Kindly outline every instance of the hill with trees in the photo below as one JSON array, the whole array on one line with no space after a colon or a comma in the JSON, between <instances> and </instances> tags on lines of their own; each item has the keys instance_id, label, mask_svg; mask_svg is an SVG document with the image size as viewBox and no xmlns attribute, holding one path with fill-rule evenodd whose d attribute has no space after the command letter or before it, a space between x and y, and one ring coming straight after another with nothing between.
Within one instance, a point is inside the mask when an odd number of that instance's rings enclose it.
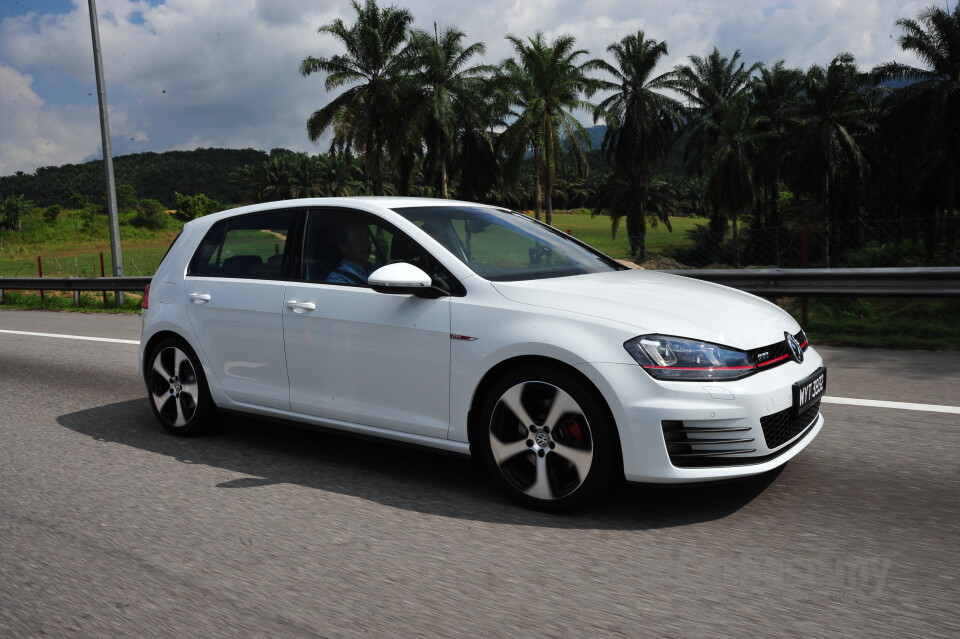
<instances>
[{"instance_id":1,"label":"hill with trees","mask_svg":"<svg viewBox=\"0 0 960 639\"><path fill-rule=\"evenodd\" d=\"M235 150L229 149L202 148L192 151L148 152L114 157L115 182L118 186L127 185L133 188L138 197L157 200L168 208L175 208L177 192L190 195L203 193L216 200L235 203L241 201L241 187L231 178L242 166L259 163L268 159L268 153L252 149ZM81 205L86 202L103 202L105 197L103 160L95 160L80 164L40 167L32 175L21 172L11 176L0 177L0 196L20 195L42 207L57 205L64 207Z\"/></svg>"}]
</instances>

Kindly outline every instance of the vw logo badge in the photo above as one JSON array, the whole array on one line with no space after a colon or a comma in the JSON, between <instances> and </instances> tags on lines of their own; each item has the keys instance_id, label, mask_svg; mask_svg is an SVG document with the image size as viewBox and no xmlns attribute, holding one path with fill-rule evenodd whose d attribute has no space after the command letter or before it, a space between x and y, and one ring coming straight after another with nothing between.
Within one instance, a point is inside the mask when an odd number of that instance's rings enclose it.
<instances>
[{"instance_id":1,"label":"vw logo badge","mask_svg":"<svg viewBox=\"0 0 960 639\"><path fill-rule=\"evenodd\" d=\"M802 363L804 357L802 349L796 338L788 332L784 332L787 346L792 356L797 363Z\"/></svg>"},{"instance_id":2,"label":"vw logo badge","mask_svg":"<svg viewBox=\"0 0 960 639\"><path fill-rule=\"evenodd\" d=\"M542 448L547 446L549 442L549 437L546 433L541 431L537 433L535 438L535 442L537 446Z\"/></svg>"}]
</instances>

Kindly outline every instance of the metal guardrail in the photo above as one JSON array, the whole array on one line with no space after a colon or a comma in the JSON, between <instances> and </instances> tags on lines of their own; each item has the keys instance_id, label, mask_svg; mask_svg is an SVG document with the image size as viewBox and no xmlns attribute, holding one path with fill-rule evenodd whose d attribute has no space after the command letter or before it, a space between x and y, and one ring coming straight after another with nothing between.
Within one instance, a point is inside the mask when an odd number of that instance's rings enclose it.
<instances>
[{"instance_id":1,"label":"metal guardrail","mask_svg":"<svg viewBox=\"0 0 960 639\"><path fill-rule=\"evenodd\" d=\"M732 287L765 297L944 297L951 298L960 297L960 267L931 267L927 268L849 268L827 269L700 269L661 271L683 276L696 278Z\"/></svg>"},{"instance_id":2,"label":"metal guardrail","mask_svg":"<svg viewBox=\"0 0 960 639\"><path fill-rule=\"evenodd\" d=\"M0 276L0 290L42 290L65 291L143 291L151 281L152 277L79 277L57 278L34 278L4 277Z\"/></svg>"},{"instance_id":3,"label":"metal guardrail","mask_svg":"<svg viewBox=\"0 0 960 639\"><path fill-rule=\"evenodd\" d=\"M766 297L820 297L824 296L865 297L960 297L960 267L936 267L930 268L816 269L698 269L658 271L707 281L728 286ZM0 277L0 296L4 290L115 291L142 291L150 281L151 277L100 277L40 278Z\"/></svg>"}]
</instances>

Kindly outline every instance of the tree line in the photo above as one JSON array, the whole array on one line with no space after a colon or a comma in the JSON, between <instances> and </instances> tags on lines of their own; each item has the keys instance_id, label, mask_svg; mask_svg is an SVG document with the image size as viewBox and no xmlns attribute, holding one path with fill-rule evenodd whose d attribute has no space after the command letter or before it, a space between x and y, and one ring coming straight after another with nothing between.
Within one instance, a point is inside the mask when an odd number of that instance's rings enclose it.
<instances>
[{"instance_id":1,"label":"tree line","mask_svg":"<svg viewBox=\"0 0 960 639\"><path fill-rule=\"evenodd\" d=\"M486 45L469 41L459 28L412 29L413 15L405 8L353 1L354 23L337 19L319 28L319 35L336 38L344 52L330 57L305 57L298 68L303 76L322 75L328 93L343 90L310 116L305 126L310 140L331 139L327 163L357 164L357 174L319 166L315 171L342 176L337 188L353 193L350 175L364 176L372 194L420 194L527 205L550 224L558 187L585 195L590 204L625 222L632 255L643 258L646 223L668 222L668 215L682 211L704 214L716 238L731 228L734 255L740 255L740 228L780 227L786 205L795 217L799 211L826 232L822 260L829 266L833 253L859 247L866 237L855 229L872 219L884 221L894 239L919 234L931 256L939 249L952 264L956 258L958 176L960 172L960 9L925 8L917 17L897 20L900 47L920 59L921 68L890 61L865 71L849 53L840 53L827 64L793 69L784 62L748 64L738 51L695 56L671 69L659 69L669 45L635 32L606 47L612 61L593 57L568 34L549 40L539 32L530 37L506 36L514 55L492 66L481 61ZM604 169L588 179L587 131L581 118L607 125L600 149ZM667 171L669 158L683 158ZM921 229L909 222L927 220Z\"/></svg>"}]
</instances>

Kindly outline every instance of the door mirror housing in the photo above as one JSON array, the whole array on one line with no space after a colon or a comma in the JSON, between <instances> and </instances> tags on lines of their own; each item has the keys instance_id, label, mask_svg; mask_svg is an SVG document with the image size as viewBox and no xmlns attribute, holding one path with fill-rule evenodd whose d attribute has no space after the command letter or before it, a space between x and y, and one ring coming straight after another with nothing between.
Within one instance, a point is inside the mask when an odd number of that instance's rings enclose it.
<instances>
[{"instance_id":1,"label":"door mirror housing","mask_svg":"<svg viewBox=\"0 0 960 639\"><path fill-rule=\"evenodd\" d=\"M427 298L437 298L448 294L433 285L431 277L421 269L411 264L403 262L399 262L381 267L372 273L368 279L368 285L376 292L387 294L404 294Z\"/></svg>"}]
</instances>

